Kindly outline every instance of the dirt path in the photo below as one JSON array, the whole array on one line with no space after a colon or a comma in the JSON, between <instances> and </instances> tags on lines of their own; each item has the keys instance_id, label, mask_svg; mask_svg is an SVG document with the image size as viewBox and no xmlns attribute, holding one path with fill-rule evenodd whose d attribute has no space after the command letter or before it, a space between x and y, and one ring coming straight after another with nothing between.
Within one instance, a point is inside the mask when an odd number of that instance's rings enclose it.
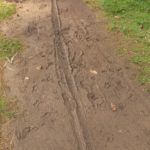
<instances>
[{"instance_id":1,"label":"dirt path","mask_svg":"<svg viewBox=\"0 0 150 150\"><path fill-rule=\"evenodd\" d=\"M143 94L141 90L130 80L130 72L127 66L120 62L115 55L115 50L116 46L104 27L105 22L102 20L97 20L93 12L80 0L31 0L18 5L18 12L10 24L4 25L3 31L9 35L16 36L23 40L26 46L25 51L16 57L13 64L8 64L5 73L5 77L7 86L6 91L10 97L14 97L18 102L19 111L16 117L8 126L9 131L10 143L6 148L13 150L106 150L150 150L150 109L149 96Z\"/></svg>"}]
</instances>

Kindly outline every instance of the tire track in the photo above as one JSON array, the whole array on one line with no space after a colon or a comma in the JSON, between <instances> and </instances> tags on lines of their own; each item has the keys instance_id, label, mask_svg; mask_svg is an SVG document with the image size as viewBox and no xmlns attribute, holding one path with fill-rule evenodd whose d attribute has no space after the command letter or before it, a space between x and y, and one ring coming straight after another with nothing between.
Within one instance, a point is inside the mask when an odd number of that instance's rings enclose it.
<instances>
[{"instance_id":1,"label":"tire track","mask_svg":"<svg viewBox=\"0 0 150 150\"><path fill-rule=\"evenodd\" d=\"M57 5L57 1L56 0L52 0L52 20L54 31L55 38L54 39L55 59L55 63L57 76L59 85L62 93L62 97L67 110L71 117L71 122L74 134L76 138L76 140L78 144L78 149L81 150L92 150L92 146L90 143L91 140L90 139L88 131L86 124L86 118L84 108L82 105L78 92L74 78L71 72L71 66L69 60L68 51L69 49L65 43L61 30L61 22L59 14L59 10Z\"/></svg>"}]
</instances>

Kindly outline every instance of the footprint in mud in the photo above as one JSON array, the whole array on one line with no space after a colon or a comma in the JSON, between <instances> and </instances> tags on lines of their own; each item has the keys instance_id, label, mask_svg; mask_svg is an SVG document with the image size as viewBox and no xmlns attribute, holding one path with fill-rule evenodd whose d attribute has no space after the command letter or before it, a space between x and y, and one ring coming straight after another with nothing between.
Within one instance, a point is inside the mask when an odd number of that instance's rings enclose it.
<instances>
[{"instance_id":1,"label":"footprint in mud","mask_svg":"<svg viewBox=\"0 0 150 150\"><path fill-rule=\"evenodd\" d=\"M39 9L43 9L48 6L47 5L47 4L41 4L39 8Z\"/></svg>"},{"instance_id":2,"label":"footprint in mud","mask_svg":"<svg viewBox=\"0 0 150 150\"><path fill-rule=\"evenodd\" d=\"M34 35L32 34L37 34L38 30L37 32L38 28L37 30L37 23L34 21L33 21L29 23L25 31L25 35L26 34L29 36Z\"/></svg>"},{"instance_id":3,"label":"footprint in mud","mask_svg":"<svg viewBox=\"0 0 150 150\"><path fill-rule=\"evenodd\" d=\"M47 63L47 65L45 67L46 70L50 68L49 67L53 65L55 63L52 62L51 62Z\"/></svg>"},{"instance_id":4,"label":"footprint in mud","mask_svg":"<svg viewBox=\"0 0 150 150\"><path fill-rule=\"evenodd\" d=\"M25 127L22 131L18 132L20 131L16 131L16 133L17 139L21 140L26 138L27 136L31 131L31 127Z\"/></svg>"},{"instance_id":5,"label":"footprint in mud","mask_svg":"<svg viewBox=\"0 0 150 150\"><path fill-rule=\"evenodd\" d=\"M93 107L96 109L101 105L102 105L104 101L102 97L101 99L93 93L91 92L92 93L88 93L87 96Z\"/></svg>"}]
</instances>

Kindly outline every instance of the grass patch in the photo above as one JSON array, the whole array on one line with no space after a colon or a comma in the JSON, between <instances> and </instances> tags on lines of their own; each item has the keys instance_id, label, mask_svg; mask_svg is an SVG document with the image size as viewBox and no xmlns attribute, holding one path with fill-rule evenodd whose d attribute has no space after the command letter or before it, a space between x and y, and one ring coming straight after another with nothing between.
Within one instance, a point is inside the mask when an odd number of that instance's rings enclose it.
<instances>
[{"instance_id":1,"label":"grass patch","mask_svg":"<svg viewBox=\"0 0 150 150\"><path fill-rule=\"evenodd\" d=\"M132 50L132 51L134 55L132 55L131 60L132 62L139 65L140 67L140 71L139 76L138 78L141 83L150 83L150 0L86 0L87 2L93 6L96 5L101 9L102 8L104 9L109 18L111 23L110 25L110 29L115 31L119 31L123 32L126 36L131 38L136 42L135 46Z\"/></svg>"},{"instance_id":2,"label":"grass patch","mask_svg":"<svg viewBox=\"0 0 150 150\"><path fill-rule=\"evenodd\" d=\"M100 9L99 5L100 7L99 2L98 0L83 0L88 4L89 4L93 7L98 9L99 7Z\"/></svg>"},{"instance_id":3,"label":"grass patch","mask_svg":"<svg viewBox=\"0 0 150 150\"><path fill-rule=\"evenodd\" d=\"M4 97L0 97L0 117L3 118L12 118L14 115L14 113L9 111L9 107L7 103L5 98Z\"/></svg>"},{"instance_id":4,"label":"grass patch","mask_svg":"<svg viewBox=\"0 0 150 150\"><path fill-rule=\"evenodd\" d=\"M0 20L6 19L7 18L11 16L15 13L16 13L16 5L11 3L5 2L7 1L0 0Z\"/></svg>"},{"instance_id":5,"label":"grass patch","mask_svg":"<svg viewBox=\"0 0 150 150\"><path fill-rule=\"evenodd\" d=\"M140 71L138 79L142 85L143 84L150 83L150 67L143 67Z\"/></svg>"},{"instance_id":6,"label":"grass patch","mask_svg":"<svg viewBox=\"0 0 150 150\"><path fill-rule=\"evenodd\" d=\"M4 36L0 33L0 59L3 59L10 58L14 55L19 51L21 50L22 46L22 44L16 39L8 38ZM2 76L3 74L1 69L0 71L0 125L2 124L5 119L10 118L14 116L14 112L10 111L11 110L12 110L10 101L9 103L8 101L7 103L7 99L5 97L1 96L3 92L2 85ZM14 14L15 12L16 14L16 5L11 3L9 3L3 0L0 0L0 21L4 21L3 20L8 18Z\"/></svg>"},{"instance_id":7,"label":"grass patch","mask_svg":"<svg viewBox=\"0 0 150 150\"><path fill-rule=\"evenodd\" d=\"M12 57L14 54L21 50L22 46L22 44L20 43L21 42L15 39L8 38L0 36L0 58L3 59Z\"/></svg>"},{"instance_id":8,"label":"grass patch","mask_svg":"<svg viewBox=\"0 0 150 150\"><path fill-rule=\"evenodd\" d=\"M110 16L114 17L113 22L113 28L116 28L128 35L136 37L145 42L147 42L147 44L150 44L150 38L149 40L150 34L150 1L146 0L102 0L102 3L106 11Z\"/></svg>"}]
</instances>

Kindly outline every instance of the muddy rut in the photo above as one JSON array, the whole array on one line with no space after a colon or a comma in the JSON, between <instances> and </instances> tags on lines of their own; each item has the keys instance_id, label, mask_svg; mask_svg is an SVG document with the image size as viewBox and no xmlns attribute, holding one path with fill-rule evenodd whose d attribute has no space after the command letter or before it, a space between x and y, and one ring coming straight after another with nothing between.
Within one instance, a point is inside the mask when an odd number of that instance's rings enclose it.
<instances>
[{"instance_id":1,"label":"muddy rut","mask_svg":"<svg viewBox=\"0 0 150 150\"><path fill-rule=\"evenodd\" d=\"M24 42L25 50L20 54L16 55L13 63L7 65L5 70L6 92L8 96L12 98L17 102L18 108L16 117L4 127L4 137L8 137L3 149L20 150L106 150L150 150L150 107L149 96L134 84L132 72L129 65L125 63L116 56L115 51L117 48L117 42L112 37L111 33L108 33L105 27L107 23L103 17L97 18L93 12L80 0L30 0L18 4L18 12L10 22L4 24L1 30L10 36L18 37Z\"/></svg>"}]
</instances>

